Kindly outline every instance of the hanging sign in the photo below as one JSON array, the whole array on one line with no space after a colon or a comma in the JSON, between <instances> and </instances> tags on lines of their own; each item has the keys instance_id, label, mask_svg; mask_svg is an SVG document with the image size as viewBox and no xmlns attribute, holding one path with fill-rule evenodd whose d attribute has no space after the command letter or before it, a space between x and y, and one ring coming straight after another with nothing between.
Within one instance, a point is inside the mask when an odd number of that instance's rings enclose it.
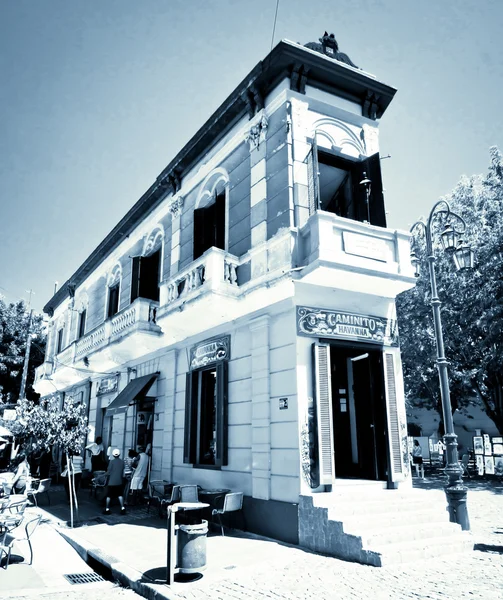
<instances>
[{"instance_id":1,"label":"hanging sign","mask_svg":"<svg viewBox=\"0 0 503 600\"><path fill-rule=\"evenodd\" d=\"M374 316L302 306L297 306L297 335L354 340L390 346L398 346L398 332L395 320Z\"/></svg>"},{"instance_id":2,"label":"hanging sign","mask_svg":"<svg viewBox=\"0 0 503 600\"><path fill-rule=\"evenodd\" d=\"M190 353L190 370L192 370L206 366L206 365L230 359L230 335L220 337L205 341L191 348Z\"/></svg>"},{"instance_id":3,"label":"hanging sign","mask_svg":"<svg viewBox=\"0 0 503 600\"><path fill-rule=\"evenodd\" d=\"M99 382L97 391L97 395L107 394L109 393L116 392L118 388L118 376L113 376L111 377L102 378Z\"/></svg>"}]
</instances>

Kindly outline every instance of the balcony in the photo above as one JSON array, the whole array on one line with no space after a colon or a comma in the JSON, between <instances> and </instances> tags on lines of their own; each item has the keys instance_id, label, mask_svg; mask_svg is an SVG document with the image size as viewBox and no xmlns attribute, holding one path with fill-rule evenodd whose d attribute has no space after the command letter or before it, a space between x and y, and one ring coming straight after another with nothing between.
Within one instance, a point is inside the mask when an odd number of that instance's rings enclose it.
<instances>
[{"instance_id":1,"label":"balcony","mask_svg":"<svg viewBox=\"0 0 503 600\"><path fill-rule=\"evenodd\" d=\"M235 304L236 299L240 292L237 279L237 268L240 263L238 258L217 248L212 247L196 260L162 284L160 290L160 306L157 312L157 320L167 334L171 337L171 341L185 337L209 328L221 321L226 313L226 309Z\"/></svg>"},{"instance_id":2,"label":"balcony","mask_svg":"<svg viewBox=\"0 0 503 600\"><path fill-rule=\"evenodd\" d=\"M391 298L415 285L415 277L410 261L409 233L387 229L343 218L324 211L318 211L310 217L307 223L299 230L298 249L299 265L304 266L299 278L304 282L356 292L371 294Z\"/></svg>"},{"instance_id":3,"label":"balcony","mask_svg":"<svg viewBox=\"0 0 503 600\"><path fill-rule=\"evenodd\" d=\"M73 385L86 378L95 371L104 372L115 368L142 355L157 349L161 343L162 330L156 323L156 315L158 303L139 297L130 305L78 340L73 342L61 352L53 357L53 362L46 362L36 370L34 387L38 393L47 394L55 389L53 383L58 387Z\"/></svg>"}]
</instances>

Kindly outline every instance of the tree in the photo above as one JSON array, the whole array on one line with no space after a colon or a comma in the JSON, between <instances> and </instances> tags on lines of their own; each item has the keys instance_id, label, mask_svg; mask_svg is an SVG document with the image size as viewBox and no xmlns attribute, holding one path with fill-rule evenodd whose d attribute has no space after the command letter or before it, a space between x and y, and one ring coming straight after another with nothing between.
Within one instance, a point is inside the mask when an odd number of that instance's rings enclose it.
<instances>
[{"instance_id":1,"label":"tree","mask_svg":"<svg viewBox=\"0 0 503 600\"><path fill-rule=\"evenodd\" d=\"M449 361L449 377L453 410L462 410L474 403L481 404L500 432L503 433L503 195L503 159L498 149L494 147L490 149L491 162L486 176L464 177L446 199L454 212L462 216L467 225L465 240L476 250L476 262L474 271L456 273L449 256L438 251L436 265L446 356ZM430 303L430 288L427 263L423 259L422 274L415 288L400 295L397 299L397 311L399 321L405 384L408 402L414 405L435 408L442 416L436 360L435 341Z\"/></svg>"},{"instance_id":2,"label":"tree","mask_svg":"<svg viewBox=\"0 0 503 600\"><path fill-rule=\"evenodd\" d=\"M45 348L45 336L42 315L33 313L30 324L30 314L23 300L7 304L0 295L0 399L4 402L16 402L19 396L28 332L29 328L34 343L31 348L26 389L26 396L31 399L37 399L39 395L34 392L32 387L36 367L43 363Z\"/></svg>"},{"instance_id":3,"label":"tree","mask_svg":"<svg viewBox=\"0 0 503 600\"><path fill-rule=\"evenodd\" d=\"M71 472L70 456L81 453L89 430L87 423L86 406L82 403L76 402L69 397L61 408L59 395L53 395L42 399L38 404L26 399L20 399L16 408L17 416L15 436L20 443L22 449L27 455L41 451L51 451L55 445L66 458L66 463L70 466L70 470L68 474L70 493L71 526L73 527L73 506L78 512L78 504L75 489L74 473Z\"/></svg>"}]
</instances>

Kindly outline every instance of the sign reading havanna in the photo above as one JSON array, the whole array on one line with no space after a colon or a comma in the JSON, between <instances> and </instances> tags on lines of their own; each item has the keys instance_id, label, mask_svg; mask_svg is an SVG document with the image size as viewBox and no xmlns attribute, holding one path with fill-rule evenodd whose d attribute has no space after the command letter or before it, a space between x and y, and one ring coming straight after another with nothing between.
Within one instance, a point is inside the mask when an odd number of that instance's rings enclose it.
<instances>
[{"instance_id":1,"label":"sign reading havanna","mask_svg":"<svg viewBox=\"0 0 503 600\"><path fill-rule=\"evenodd\" d=\"M380 317L312 307L297 306L297 335L349 339L387 345L398 346L398 333L395 320Z\"/></svg>"},{"instance_id":2,"label":"sign reading havanna","mask_svg":"<svg viewBox=\"0 0 503 600\"><path fill-rule=\"evenodd\" d=\"M191 348L190 353L190 370L199 368L224 360L230 360L230 335L220 337L205 341Z\"/></svg>"}]
</instances>

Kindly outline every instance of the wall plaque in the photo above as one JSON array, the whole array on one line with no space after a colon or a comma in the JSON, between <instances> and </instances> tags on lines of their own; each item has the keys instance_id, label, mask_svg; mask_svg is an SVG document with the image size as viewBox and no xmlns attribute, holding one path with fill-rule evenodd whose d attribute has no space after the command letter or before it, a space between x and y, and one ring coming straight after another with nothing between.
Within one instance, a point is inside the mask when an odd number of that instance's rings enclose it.
<instances>
[{"instance_id":1,"label":"wall plaque","mask_svg":"<svg viewBox=\"0 0 503 600\"><path fill-rule=\"evenodd\" d=\"M302 306L297 306L297 335L353 340L391 346L398 346L398 332L395 320L374 316Z\"/></svg>"},{"instance_id":2,"label":"wall plaque","mask_svg":"<svg viewBox=\"0 0 503 600\"><path fill-rule=\"evenodd\" d=\"M116 392L118 388L118 378L119 377L115 376L108 377L102 378L99 382L97 391L97 395L101 395Z\"/></svg>"},{"instance_id":3,"label":"wall plaque","mask_svg":"<svg viewBox=\"0 0 503 600\"><path fill-rule=\"evenodd\" d=\"M344 252L354 255L372 259L382 262L391 262L394 260L392 250L386 240L365 235L358 234L351 232L343 231L343 244Z\"/></svg>"},{"instance_id":4,"label":"wall plaque","mask_svg":"<svg viewBox=\"0 0 503 600\"><path fill-rule=\"evenodd\" d=\"M193 346L190 351L190 370L198 369L207 365L230 359L230 335L220 337L205 341L200 344Z\"/></svg>"}]
</instances>

